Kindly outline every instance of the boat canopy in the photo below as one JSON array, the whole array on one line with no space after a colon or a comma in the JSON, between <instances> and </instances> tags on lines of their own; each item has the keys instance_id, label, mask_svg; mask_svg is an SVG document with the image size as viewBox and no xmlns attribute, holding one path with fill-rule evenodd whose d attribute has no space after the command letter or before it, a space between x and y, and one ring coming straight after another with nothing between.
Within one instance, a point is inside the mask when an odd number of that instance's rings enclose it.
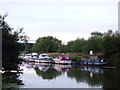
<instances>
[{"instance_id":1,"label":"boat canopy","mask_svg":"<svg viewBox=\"0 0 120 90\"><path fill-rule=\"evenodd\" d=\"M68 56L61 56L60 59L63 60L70 60L72 59Z\"/></svg>"},{"instance_id":2,"label":"boat canopy","mask_svg":"<svg viewBox=\"0 0 120 90\"><path fill-rule=\"evenodd\" d=\"M28 54L24 55L27 56L32 56L34 55Z\"/></svg>"}]
</instances>

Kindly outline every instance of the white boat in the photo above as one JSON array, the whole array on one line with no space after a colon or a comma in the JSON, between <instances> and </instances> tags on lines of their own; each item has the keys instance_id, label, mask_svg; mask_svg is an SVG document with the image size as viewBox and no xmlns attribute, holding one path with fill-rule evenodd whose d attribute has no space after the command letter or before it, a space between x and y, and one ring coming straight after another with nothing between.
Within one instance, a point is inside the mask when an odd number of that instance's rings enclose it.
<instances>
[{"instance_id":1,"label":"white boat","mask_svg":"<svg viewBox=\"0 0 120 90\"><path fill-rule=\"evenodd\" d=\"M32 56L33 59L39 58L38 57L37 53L34 53L33 51Z\"/></svg>"},{"instance_id":2,"label":"white boat","mask_svg":"<svg viewBox=\"0 0 120 90\"><path fill-rule=\"evenodd\" d=\"M26 61L36 61L34 60L38 58L37 53L33 53L31 54L25 54L25 55L23 59Z\"/></svg>"},{"instance_id":3,"label":"white boat","mask_svg":"<svg viewBox=\"0 0 120 90\"><path fill-rule=\"evenodd\" d=\"M47 63L51 62L52 63L53 62L52 58L48 56L48 55L44 53L45 54L40 54L36 60L35 58L35 62Z\"/></svg>"},{"instance_id":4,"label":"white boat","mask_svg":"<svg viewBox=\"0 0 120 90\"><path fill-rule=\"evenodd\" d=\"M55 63L62 64L71 64L72 62L71 58L68 56L60 56L58 57L57 57L53 59Z\"/></svg>"},{"instance_id":5,"label":"white boat","mask_svg":"<svg viewBox=\"0 0 120 90\"><path fill-rule=\"evenodd\" d=\"M32 54L24 54L26 55L22 58L26 61L30 61L28 60L32 58Z\"/></svg>"}]
</instances>

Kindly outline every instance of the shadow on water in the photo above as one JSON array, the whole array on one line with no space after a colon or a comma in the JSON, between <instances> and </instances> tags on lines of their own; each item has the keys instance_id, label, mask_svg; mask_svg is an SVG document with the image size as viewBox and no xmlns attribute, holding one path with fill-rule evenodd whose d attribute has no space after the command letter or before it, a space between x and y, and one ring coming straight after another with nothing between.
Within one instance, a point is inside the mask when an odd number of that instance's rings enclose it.
<instances>
[{"instance_id":1,"label":"shadow on water","mask_svg":"<svg viewBox=\"0 0 120 90\"><path fill-rule=\"evenodd\" d=\"M56 77L61 75L61 72L59 72L50 65L43 65L40 67L35 67L34 70L35 70L37 75L42 77L44 79L50 80L56 78Z\"/></svg>"},{"instance_id":2,"label":"shadow on water","mask_svg":"<svg viewBox=\"0 0 120 90\"><path fill-rule=\"evenodd\" d=\"M97 67L87 66L78 66L64 65L54 64L56 65L49 66L43 65L41 69L40 70L37 66L35 69L36 73L44 79L51 79L56 78L62 74L62 73L67 72L67 76L70 78L74 78L75 79L77 83L84 82L88 84L90 86L102 86L103 89L110 88L120 88L120 77L119 79L120 73L120 69L107 68L101 67L95 66Z\"/></svg>"},{"instance_id":3,"label":"shadow on water","mask_svg":"<svg viewBox=\"0 0 120 90\"><path fill-rule=\"evenodd\" d=\"M19 72L20 73L14 72L5 72L3 73L2 74L2 87L3 89L7 88L11 89L12 88L19 88L20 85L23 85L22 80L19 80L19 77L21 73Z\"/></svg>"},{"instance_id":4,"label":"shadow on water","mask_svg":"<svg viewBox=\"0 0 120 90\"><path fill-rule=\"evenodd\" d=\"M120 77L119 79L120 75L120 69L116 69L110 68L108 69L100 67L95 67L85 66L81 66L79 67L75 67L73 68L67 73L68 77L72 78L76 78L75 79L78 83L83 82L87 83L89 86L97 86L101 85L103 89L112 88L120 88Z\"/></svg>"},{"instance_id":5,"label":"shadow on water","mask_svg":"<svg viewBox=\"0 0 120 90\"><path fill-rule=\"evenodd\" d=\"M90 86L91 87L97 87L102 86L99 88L103 88L105 90L108 88L120 88L120 69L112 68L97 67L85 66L75 65L77 66L69 65L52 64L48 63L24 63L20 65L23 66L21 67L27 68L31 70L32 68L35 72L34 76L35 75L41 77L42 77L43 80L52 80L58 78L60 77L58 76L63 76L64 74L62 73L66 73L66 77L72 80L71 81L71 82L68 83L72 83L73 78L78 84L79 86L79 83L85 83L85 84ZM19 78L20 74L18 73L12 73L14 72L10 73L7 72L2 74L3 78L2 77L3 84L3 88L19 88L20 85L23 85L22 80L23 79L19 80ZM24 71L23 75L25 73ZM60 81L55 81L58 82ZM33 83L35 83L34 81ZM85 86L84 88L86 88ZM41 82L42 84L42 81Z\"/></svg>"}]
</instances>

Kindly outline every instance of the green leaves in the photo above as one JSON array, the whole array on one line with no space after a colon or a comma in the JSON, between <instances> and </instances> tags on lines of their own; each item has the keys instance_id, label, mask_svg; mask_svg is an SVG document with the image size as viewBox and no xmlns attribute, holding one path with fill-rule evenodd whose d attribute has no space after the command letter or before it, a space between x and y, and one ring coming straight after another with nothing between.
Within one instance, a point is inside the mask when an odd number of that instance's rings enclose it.
<instances>
[{"instance_id":1,"label":"green leaves","mask_svg":"<svg viewBox=\"0 0 120 90\"><path fill-rule=\"evenodd\" d=\"M58 48L58 45L61 45L61 41L57 39L52 37L53 36L46 36L48 37L44 37L37 39L36 43L33 45L33 51L34 51L38 53L45 53L56 52Z\"/></svg>"},{"instance_id":2,"label":"green leaves","mask_svg":"<svg viewBox=\"0 0 120 90\"><path fill-rule=\"evenodd\" d=\"M20 35L16 32L13 33L12 31L13 27L12 29L7 23L7 22L4 21L3 16L0 15L0 27L2 31L2 68L4 68L4 70L10 70L8 71L13 70L17 70L18 69L18 65L20 61L19 59L18 61L18 56L20 53L21 44L20 44L16 41L18 41L18 35Z\"/></svg>"}]
</instances>

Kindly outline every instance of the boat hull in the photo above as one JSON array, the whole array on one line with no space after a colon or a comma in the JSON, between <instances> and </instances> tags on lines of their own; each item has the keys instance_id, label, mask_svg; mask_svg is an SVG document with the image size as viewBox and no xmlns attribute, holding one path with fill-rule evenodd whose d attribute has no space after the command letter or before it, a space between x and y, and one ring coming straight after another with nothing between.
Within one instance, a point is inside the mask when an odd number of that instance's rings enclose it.
<instances>
[{"instance_id":1,"label":"boat hull","mask_svg":"<svg viewBox=\"0 0 120 90\"><path fill-rule=\"evenodd\" d=\"M53 60L51 59L35 59L35 62L44 63L53 63Z\"/></svg>"},{"instance_id":2,"label":"boat hull","mask_svg":"<svg viewBox=\"0 0 120 90\"><path fill-rule=\"evenodd\" d=\"M59 64L71 64L72 63L71 60L63 60L57 59L53 59L54 61L54 63Z\"/></svg>"},{"instance_id":3,"label":"boat hull","mask_svg":"<svg viewBox=\"0 0 120 90\"><path fill-rule=\"evenodd\" d=\"M107 65L107 62L103 62L105 61L102 59L95 59L87 58L83 58L80 62L81 65L99 65L97 66L103 65Z\"/></svg>"}]
</instances>

